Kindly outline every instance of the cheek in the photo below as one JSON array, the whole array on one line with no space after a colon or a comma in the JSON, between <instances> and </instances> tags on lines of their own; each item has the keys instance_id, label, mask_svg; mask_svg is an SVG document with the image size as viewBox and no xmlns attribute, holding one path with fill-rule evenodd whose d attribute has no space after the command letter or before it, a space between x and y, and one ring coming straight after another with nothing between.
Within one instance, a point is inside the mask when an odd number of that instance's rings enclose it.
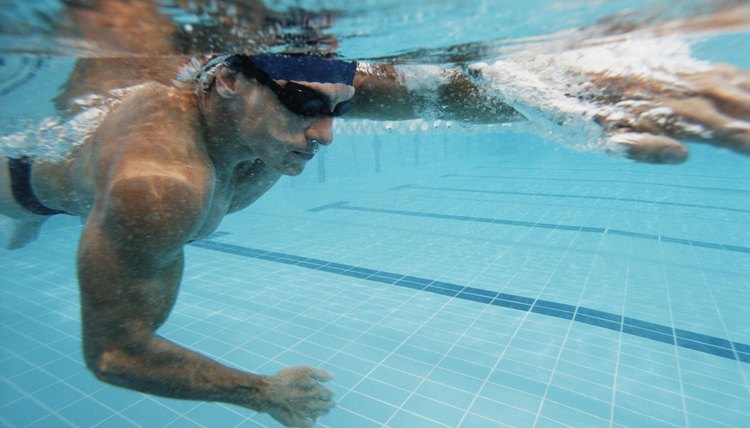
<instances>
[{"instance_id":1,"label":"cheek","mask_svg":"<svg viewBox=\"0 0 750 428\"><path fill-rule=\"evenodd\" d=\"M294 145L298 145L300 141L304 141L304 133L307 126L307 122L297 116L292 114L284 109L283 111L277 110L274 115L269 115L266 125L267 131L271 136L275 140Z\"/></svg>"}]
</instances>

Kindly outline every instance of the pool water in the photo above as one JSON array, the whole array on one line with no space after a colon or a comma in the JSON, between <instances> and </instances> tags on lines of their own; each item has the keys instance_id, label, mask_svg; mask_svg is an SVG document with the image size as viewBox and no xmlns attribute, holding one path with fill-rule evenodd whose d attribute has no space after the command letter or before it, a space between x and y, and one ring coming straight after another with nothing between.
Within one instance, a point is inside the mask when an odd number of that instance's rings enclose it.
<instances>
[{"instance_id":1,"label":"pool water","mask_svg":"<svg viewBox=\"0 0 750 428\"><path fill-rule=\"evenodd\" d=\"M405 135L378 135L381 164L376 173L375 136L342 136L301 177L285 179L257 204L226 219L217 234L188 248L182 293L161 334L237 368L268 374L298 363L319 366L333 373L338 408L318 422L325 427L557 426L743 426L750 418L750 330L747 323L748 281L750 277L748 159L694 146L695 160L681 167L638 165L597 155L561 150L530 135L511 133L422 138ZM2 424L12 426L277 426L270 418L227 405L160 399L98 383L84 368L80 348L78 301L73 259L80 225L60 216L52 220L40 241L24 249L3 254L2 305Z\"/></svg>"},{"instance_id":2,"label":"pool water","mask_svg":"<svg viewBox=\"0 0 750 428\"><path fill-rule=\"evenodd\" d=\"M750 181L750 158L700 145L691 144L691 160L680 166L645 165L571 148L517 128L426 130L419 125L388 128L340 124L335 143L318 154L300 177L286 177L254 205L226 218L215 235L187 246L183 284L175 309L159 334L232 367L270 375L289 365L315 365L333 373L337 407L317 422L320 427L741 427L750 424ZM80 345L80 317L74 255L81 226L78 219L57 215L46 224L39 240L18 251L0 251L0 426L14 427L277 427L272 417L229 405L165 399L113 387L97 381L85 368ZM3 118L24 112L44 117L51 108L31 95L64 80L53 60L19 87L0 94ZM746 36L703 44L701 55L727 56L720 43L747 43ZM36 69L34 63L13 62L18 69ZM16 123L5 118L6 132Z\"/></svg>"}]
</instances>

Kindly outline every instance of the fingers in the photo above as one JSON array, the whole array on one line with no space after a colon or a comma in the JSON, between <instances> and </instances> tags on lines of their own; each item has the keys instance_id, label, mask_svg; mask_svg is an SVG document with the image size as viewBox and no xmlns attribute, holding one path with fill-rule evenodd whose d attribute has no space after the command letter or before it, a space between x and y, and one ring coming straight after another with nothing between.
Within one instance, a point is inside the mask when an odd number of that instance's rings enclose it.
<instances>
[{"instance_id":1,"label":"fingers","mask_svg":"<svg viewBox=\"0 0 750 428\"><path fill-rule=\"evenodd\" d=\"M732 150L750 156L750 72L727 65L716 65L707 71L688 74L679 74L675 76L681 83L677 85L667 85L657 81L649 82L605 79L604 83L619 90L622 96L613 100L620 100L616 105L621 111L617 114L600 116L596 119L610 135L611 148L637 161L655 163L680 163L687 159L687 150L675 140L692 141ZM604 99L604 103L613 101Z\"/></svg>"},{"instance_id":2,"label":"fingers","mask_svg":"<svg viewBox=\"0 0 750 428\"><path fill-rule=\"evenodd\" d=\"M297 385L312 384L319 382L326 382L333 379L333 375L325 370L318 368L314 368L306 366L296 366L287 368L280 371L277 376L280 379Z\"/></svg>"},{"instance_id":3,"label":"fingers","mask_svg":"<svg viewBox=\"0 0 750 428\"><path fill-rule=\"evenodd\" d=\"M613 135L608 138L611 145L611 151L624 153L625 156L639 162L665 164L676 164L684 162L688 157L688 150L681 144L675 140L670 138L643 133L628 132Z\"/></svg>"},{"instance_id":4,"label":"fingers","mask_svg":"<svg viewBox=\"0 0 750 428\"><path fill-rule=\"evenodd\" d=\"M313 379L320 382L327 382L333 380L334 376L331 373L319 368L310 368L309 376Z\"/></svg>"},{"instance_id":5,"label":"fingers","mask_svg":"<svg viewBox=\"0 0 750 428\"><path fill-rule=\"evenodd\" d=\"M303 427L311 427L315 425L317 419L327 414L335 407L335 403L328 401L317 401L303 411L291 411L286 414L282 421L286 426Z\"/></svg>"},{"instance_id":6,"label":"fingers","mask_svg":"<svg viewBox=\"0 0 750 428\"><path fill-rule=\"evenodd\" d=\"M305 427L312 427L318 418L328 413L335 405L333 398L333 392L319 383L331 380L333 376L325 370L303 366L282 369L274 378L270 386L269 396L273 404L267 411L271 416L288 426Z\"/></svg>"},{"instance_id":7,"label":"fingers","mask_svg":"<svg viewBox=\"0 0 750 428\"><path fill-rule=\"evenodd\" d=\"M716 65L711 71L688 76L685 76L686 81L690 83L696 93L700 93L701 97L712 101L719 111L733 118L741 120L750 120L750 72L727 65Z\"/></svg>"},{"instance_id":8,"label":"fingers","mask_svg":"<svg viewBox=\"0 0 750 428\"><path fill-rule=\"evenodd\" d=\"M697 124L711 133L711 137L700 139L704 142L719 147L731 149L744 154L750 154L750 121L724 114L716 104L716 100L703 97L693 97L679 100L670 99L664 100L664 104L673 110L675 115L688 121ZM740 101L736 101L738 106L734 110L746 109L750 113L750 96L744 106Z\"/></svg>"}]
</instances>

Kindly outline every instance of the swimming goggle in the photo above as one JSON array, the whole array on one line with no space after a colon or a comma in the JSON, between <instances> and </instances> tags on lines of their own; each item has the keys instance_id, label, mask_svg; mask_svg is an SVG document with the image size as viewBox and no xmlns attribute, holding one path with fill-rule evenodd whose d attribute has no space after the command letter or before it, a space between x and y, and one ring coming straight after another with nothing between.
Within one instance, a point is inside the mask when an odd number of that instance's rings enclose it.
<instances>
[{"instance_id":1,"label":"swimming goggle","mask_svg":"<svg viewBox=\"0 0 750 428\"><path fill-rule=\"evenodd\" d=\"M269 74L255 64L251 57L243 55L230 55L223 64L236 71L241 72L247 76L254 79L259 83L269 88L277 97L280 102L291 112L304 117L311 117L318 116L333 117L343 115L352 107L352 100L346 100L332 107L329 97L320 92L308 87L289 81L283 86L279 85ZM316 59L316 61L334 61Z\"/></svg>"}]
</instances>

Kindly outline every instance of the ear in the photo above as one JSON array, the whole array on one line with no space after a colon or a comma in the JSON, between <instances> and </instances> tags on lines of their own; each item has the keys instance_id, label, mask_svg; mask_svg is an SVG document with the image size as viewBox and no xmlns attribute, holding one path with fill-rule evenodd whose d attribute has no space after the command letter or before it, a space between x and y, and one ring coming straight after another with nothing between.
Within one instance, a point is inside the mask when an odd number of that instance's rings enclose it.
<instances>
[{"instance_id":1,"label":"ear","mask_svg":"<svg viewBox=\"0 0 750 428\"><path fill-rule=\"evenodd\" d=\"M236 96L236 87L239 73L227 67L222 67L215 76L215 88L218 94L223 98L232 98Z\"/></svg>"}]
</instances>

